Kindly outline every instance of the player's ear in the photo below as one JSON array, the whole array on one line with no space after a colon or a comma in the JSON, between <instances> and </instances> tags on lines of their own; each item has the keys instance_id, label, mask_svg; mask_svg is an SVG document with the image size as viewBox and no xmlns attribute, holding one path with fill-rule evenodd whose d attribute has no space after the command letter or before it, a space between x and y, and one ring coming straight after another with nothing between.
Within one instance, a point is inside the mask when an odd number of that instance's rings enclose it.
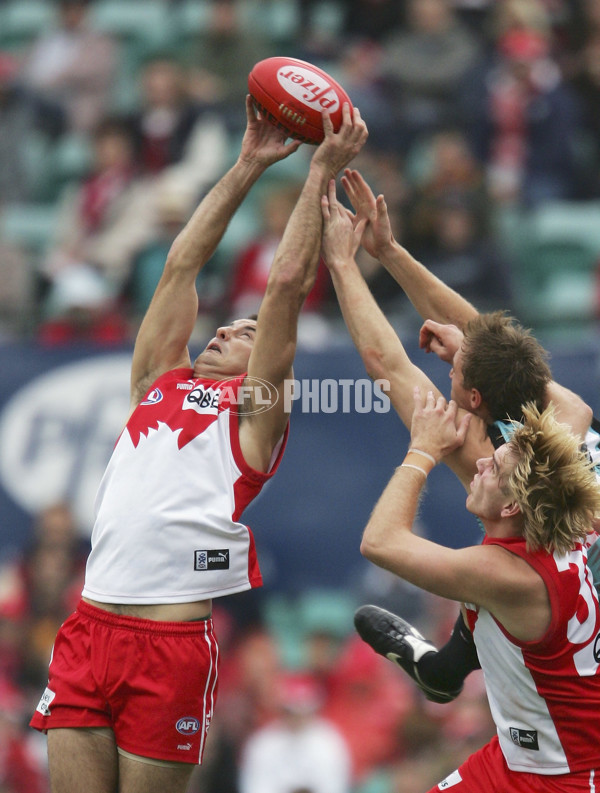
<instances>
[{"instance_id":1,"label":"player's ear","mask_svg":"<svg viewBox=\"0 0 600 793\"><path fill-rule=\"evenodd\" d=\"M521 510L518 504L514 501L513 501L503 507L501 513L501 517L514 517L521 513Z\"/></svg>"},{"instance_id":2,"label":"player's ear","mask_svg":"<svg viewBox=\"0 0 600 793\"><path fill-rule=\"evenodd\" d=\"M482 397L480 392L475 388L471 388L469 394L470 411L474 412L480 408L482 404Z\"/></svg>"}]
</instances>

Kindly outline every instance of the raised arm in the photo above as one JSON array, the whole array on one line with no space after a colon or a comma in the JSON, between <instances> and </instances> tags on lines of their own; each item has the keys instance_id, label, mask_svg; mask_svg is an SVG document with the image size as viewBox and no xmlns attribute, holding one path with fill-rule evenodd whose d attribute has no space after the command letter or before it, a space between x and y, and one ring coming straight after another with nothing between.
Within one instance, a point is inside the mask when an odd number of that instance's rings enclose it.
<instances>
[{"instance_id":1,"label":"raised arm","mask_svg":"<svg viewBox=\"0 0 600 793\"><path fill-rule=\"evenodd\" d=\"M428 352L434 352L443 360L451 364L454 354L462 342L462 331L467 323L480 313L472 305L430 272L393 238L384 197L380 195L376 199L368 184L357 170L346 170L342 183L358 217L368 220L362 238L362 243L371 255L377 257L403 289L425 322L421 329L419 339L420 346ZM550 382L547 392L547 404L551 401L555 404L557 420L569 425L575 433L583 437L589 428L592 416L591 408L573 392L555 382Z\"/></svg>"},{"instance_id":2,"label":"raised arm","mask_svg":"<svg viewBox=\"0 0 600 793\"><path fill-rule=\"evenodd\" d=\"M373 256L379 260L401 287L419 314L424 319L432 319L441 324L453 324L462 329L478 312L469 302L434 275L393 238L384 196L380 195L376 198L369 186L358 171L347 169L342 179L342 184L358 217L365 217L368 222L362 241L363 246Z\"/></svg>"},{"instance_id":3,"label":"raised arm","mask_svg":"<svg viewBox=\"0 0 600 793\"><path fill-rule=\"evenodd\" d=\"M334 183L330 183L328 193L321 199L325 223L323 241L323 253L330 272L340 307L350 334L370 377L389 382L388 395L396 411L410 431L414 406L413 395L415 386L419 386L424 393L430 391L438 397L442 394L425 373L410 360L401 341L381 310L367 286L354 257L360 241L365 219L354 218L337 203ZM487 437L484 423L475 416L469 428L465 442L444 460L467 487L475 471L476 458L491 454L491 443Z\"/></svg>"},{"instance_id":4,"label":"raised arm","mask_svg":"<svg viewBox=\"0 0 600 793\"><path fill-rule=\"evenodd\" d=\"M285 136L272 125L257 115L248 96L246 102L247 126L239 156L235 164L209 192L200 203L188 223L175 240L169 252L163 273L139 330L134 350L131 375L131 409L135 408L150 384L162 373L173 368L190 366L190 358L187 346L197 318L198 304L196 281L198 274L214 253L231 219L253 185L268 166L288 156L299 148L300 142L285 143Z\"/></svg>"},{"instance_id":5,"label":"raised arm","mask_svg":"<svg viewBox=\"0 0 600 793\"><path fill-rule=\"evenodd\" d=\"M362 538L361 553L371 561L423 589L448 599L478 604L489 610L512 634L525 641L537 639L547 630L551 615L547 592L542 578L526 561L494 545L480 545L454 550L416 535L412 531L421 494L429 472L445 455L464 439L467 432L468 416L459 421L455 403L435 398L432 393L422 394L417 387L414 397L415 410L412 424L410 448L404 461L396 470L370 516ZM410 452L413 447L425 452L430 458ZM518 506L510 505L505 508L518 514Z\"/></svg>"},{"instance_id":6,"label":"raised arm","mask_svg":"<svg viewBox=\"0 0 600 793\"><path fill-rule=\"evenodd\" d=\"M399 465L378 501L365 528L360 548L362 554L373 563L394 573L422 588L451 599L473 601L471 591L465 588L467 568L461 561L463 554L438 545L413 533L419 502L430 471L443 457L445 453L457 447L465 438L471 417L465 413L457 429L457 407L455 403L447 404L443 396L436 397L430 390L422 395L420 387L414 387L410 402L411 412L424 408L437 419L431 432L432 440L419 431L418 421L411 421L411 443L403 463ZM419 449L419 453L410 452L412 448Z\"/></svg>"},{"instance_id":7,"label":"raised arm","mask_svg":"<svg viewBox=\"0 0 600 793\"><path fill-rule=\"evenodd\" d=\"M323 116L325 139L314 152L304 186L276 252L257 320L256 338L248 366L248 376L268 381L278 391L277 403L268 412L249 411L244 414L240 430L240 439L245 459L255 467L266 470L274 447L282 435L288 418L287 404L284 398L284 381L291 376L296 347L298 317L304 301L314 282L321 248L322 228L320 198L328 183L361 149L367 138L367 128L356 107L352 112L347 104L343 109L343 122L338 133L334 133L332 124L327 114Z\"/></svg>"},{"instance_id":8,"label":"raised arm","mask_svg":"<svg viewBox=\"0 0 600 793\"><path fill-rule=\"evenodd\" d=\"M547 401L544 408L551 402L554 406L556 420L569 426L574 433L584 439L592 421L593 412L590 406L580 397L571 390L553 381L547 387Z\"/></svg>"}]
</instances>

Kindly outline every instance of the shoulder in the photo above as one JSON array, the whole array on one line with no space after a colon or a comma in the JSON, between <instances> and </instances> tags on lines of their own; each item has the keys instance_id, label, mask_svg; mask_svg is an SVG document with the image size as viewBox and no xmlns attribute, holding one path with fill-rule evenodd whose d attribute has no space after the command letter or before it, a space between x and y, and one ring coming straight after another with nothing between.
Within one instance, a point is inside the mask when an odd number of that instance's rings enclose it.
<instances>
[{"instance_id":1,"label":"shoulder","mask_svg":"<svg viewBox=\"0 0 600 793\"><path fill-rule=\"evenodd\" d=\"M482 550L493 555L488 557L493 560L494 569L491 574L495 583L494 599L499 603L512 604L517 596L524 602L530 599L533 604L537 595L547 600L548 588L555 589L552 573L557 571L552 555L544 550L532 551L528 550L524 538L520 537L500 538L491 538L486 535L482 544Z\"/></svg>"},{"instance_id":2,"label":"shoulder","mask_svg":"<svg viewBox=\"0 0 600 793\"><path fill-rule=\"evenodd\" d=\"M475 597L472 602L476 602L491 611L500 604L511 605L518 601L522 602L537 595L545 595L545 577L543 573L544 566L539 564L536 555L527 551L524 539L520 538L496 539L486 536L481 545L474 548L472 559L474 567L476 566L481 588L481 599Z\"/></svg>"},{"instance_id":3,"label":"shoulder","mask_svg":"<svg viewBox=\"0 0 600 793\"><path fill-rule=\"evenodd\" d=\"M495 543L481 546L481 551L488 555L488 560L485 565L490 578L482 585L482 597L471 601L487 610L514 640L525 642L538 642L547 637L552 625L556 602L556 584L545 568L534 563L534 554L514 553L521 546L508 543L499 544Z\"/></svg>"},{"instance_id":4,"label":"shoulder","mask_svg":"<svg viewBox=\"0 0 600 793\"><path fill-rule=\"evenodd\" d=\"M193 378L193 372L192 368L180 367L161 372L150 373L139 379L136 383L132 383L131 392L131 410L135 409L152 389L165 385L169 382L187 380Z\"/></svg>"}]
</instances>

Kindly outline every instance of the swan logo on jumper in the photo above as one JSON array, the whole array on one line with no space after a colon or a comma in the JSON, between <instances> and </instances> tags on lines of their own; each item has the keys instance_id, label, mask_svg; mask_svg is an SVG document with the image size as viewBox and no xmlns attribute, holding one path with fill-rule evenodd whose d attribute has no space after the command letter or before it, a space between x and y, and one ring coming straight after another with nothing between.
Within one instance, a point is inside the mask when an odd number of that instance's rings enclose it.
<instances>
[{"instance_id":1,"label":"swan logo on jumper","mask_svg":"<svg viewBox=\"0 0 600 793\"><path fill-rule=\"evenodd\" d=\"M527 730L515 728L510 728L510 738L515 745L532 750L539 750L538 735L536 730Z\"/></svg>"},{"instance_id":2,"label":"swan logo on jumper","mask_svg":"<svg viewBox=\"0 0 600 793\"><path fill-rule=\"evenodd\" d=\"M155 388L148 394L146 398L140 405L147 406L156 404L163 400L163 395L159 388Z\"/></svg>"},{"instance_id":3,"label":"swan logo on jumper","mask_svg":"<svg viewBox=\"0 0 600 793\"><path fill-rule=\"evenodd\" d=\"M215 550L196 550L194 553L194 570L198 571L211 570L220 570L229 569L229 549L217 549Z\"/></svg>"},{"instance_id":4,"label":"swan logo on jumper","mask_svg":"<svg viewBox=\"0 0 600 793\"><path fill-rule=\"evenodd\" d=\"M180 733L184 735L194 735L199 731L200 727L200 722L194 717L183 717L178 720L176 724L176 730Z\"/></svg>"}]
</instances>

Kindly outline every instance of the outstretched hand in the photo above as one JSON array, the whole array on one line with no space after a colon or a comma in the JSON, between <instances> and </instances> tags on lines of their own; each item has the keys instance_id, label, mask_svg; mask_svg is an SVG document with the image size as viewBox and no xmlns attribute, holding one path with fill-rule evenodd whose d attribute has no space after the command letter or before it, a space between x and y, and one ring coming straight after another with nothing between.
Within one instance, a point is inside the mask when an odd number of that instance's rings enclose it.
<instances>
[{"instance_id":1,"label":"outstretched hand","mask_svg":"<svg viewBox=\"0 0 600 793\"><path fill-rule=\"evenodd\" d=\"M328 185L328 193L321 198L321 205L324 222L322 242L322 248L323 256L328 267L334 267L337 263L341 263L352 260L359 246L366 222L364 218L358 219L350 212L338 203L337 198L335 180L331 179Z\"/></svg>"},{"instance_id":2,"label":"outstretched hand","mask_svg":"<svg viewBox=\"0 0 600 793\"><path fill-rule=\"evenodd\" d=\"M355 107L351 109L348 103L344 103L342 107L342 122L338 132L334 132L333 126L330 116L326 111L322 111L322 120L325 137L314 153L312 163L328 168L330 177L334 178L360 151L367 140L368 132L366 124L362 118L359 109Z\"/></svg>"},{"instance_id":3,"label":"outstretched hand","mask_svg":"<svg viewBox=\"0 0 600 793\"><path fill-rule=\"evenodd\" d=\"M463 445L472 416L470 413L466 413L457 426L457 403L453 400L447 401L442 395L436 398L432 391L428 391L424 398L421 393L420 389L417 385L414 390L414 401L415 405L411 425L411 447L419 449L433 456L437 462L458 448Z\"/></svg>"},{"instance_id":4,"label":"outstretched hand","mask_svg":"<svg viewBox=\"0 0 600 793\"><path fill-rule=\"evenodd\" d=\"M455 354L461 346L464 338L462 331L456 325L450 324L441 324L429 319L428 318L420 329L419 338L419 347L423 349L428 353L433 352L443 361L452 364Z\"/></svg>"},{"instance_id":5,"label":"outstretched hand","mask_svg":"<svg viewBox=\"0 0 600 793\"><path fill-rule=\"evenodd\" d=\"M386 247L394 243L394 239L386 203L383 195L375 196L368 184L357 170L346 169L342 177L341 182L358 218L365 218L367 222L362 240L362 245L369 254L375 258L380 258L383 251Z\"/></svg>"},{"instance_id":6,"label":"outstretched hand","mask_svg":"<svg viewBox=\"0 0 600 793\"><path fill-rule=\"evenodd\" d=\"M284 159L297 150L302 143L297 140L291 140L286 143L287 138L286 133L267 120L255 106L251 97L247 94L246 101L247 126L242 142L239 159L247 162L261 165L267 167L274 163Z\"/></svg>"}]
</instances>

